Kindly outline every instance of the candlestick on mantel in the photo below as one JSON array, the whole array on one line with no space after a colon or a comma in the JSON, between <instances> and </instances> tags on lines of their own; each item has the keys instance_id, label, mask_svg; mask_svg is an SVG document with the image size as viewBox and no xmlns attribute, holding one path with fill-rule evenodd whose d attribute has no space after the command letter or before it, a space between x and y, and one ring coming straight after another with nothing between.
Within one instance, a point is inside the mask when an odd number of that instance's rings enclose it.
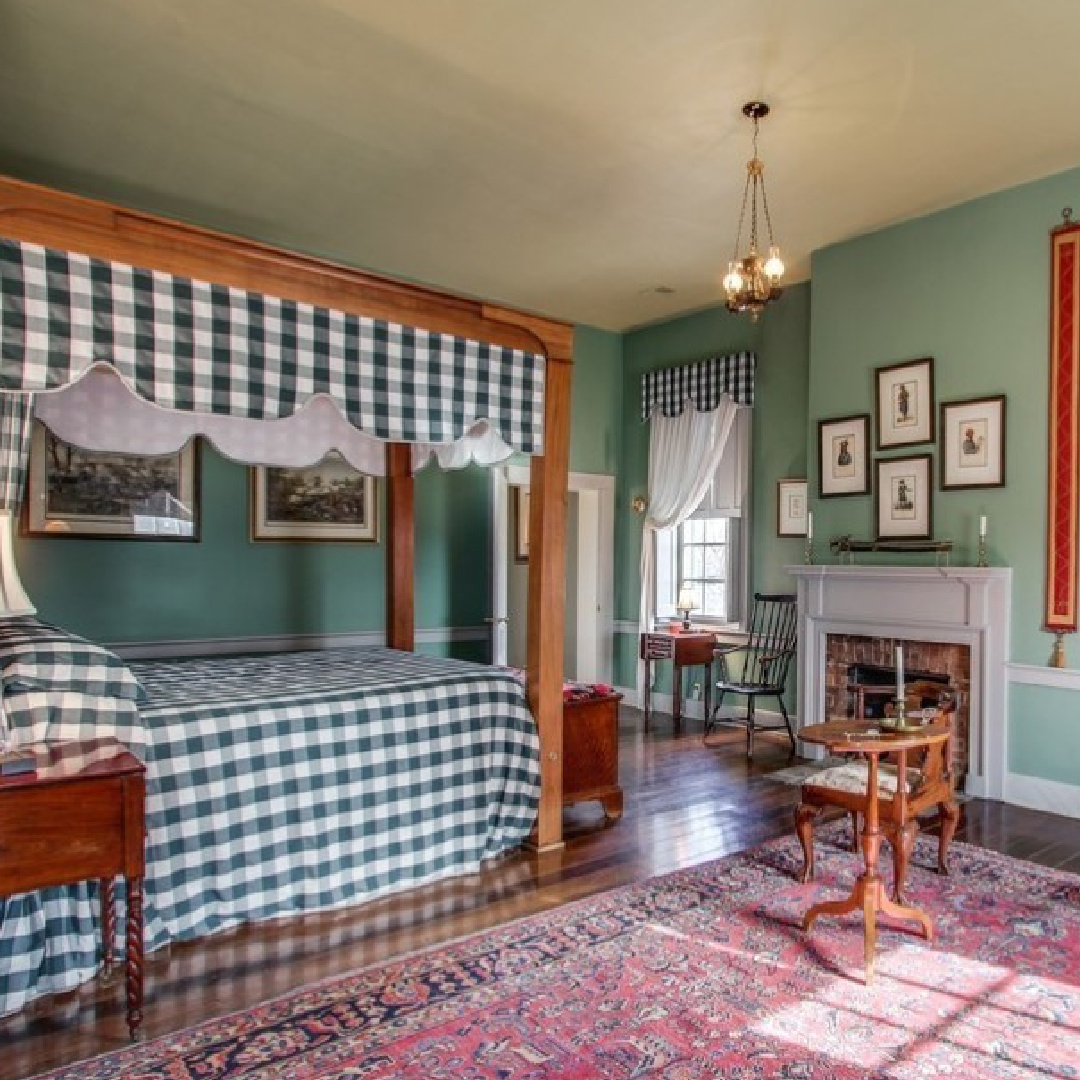
<instances>
[{"instance_id":1,"label":"candlestick on mantel","mask_svg":"<svg viewBox=\"0 0 1080 1080\"><path fill-rule=\"evenodd\" d=\"M987 546L987 519L986 515L980 515L979 522L979 529L977 549L976 567L984 568L989 565L988 561Z\"/></svg>"}]
</instances>

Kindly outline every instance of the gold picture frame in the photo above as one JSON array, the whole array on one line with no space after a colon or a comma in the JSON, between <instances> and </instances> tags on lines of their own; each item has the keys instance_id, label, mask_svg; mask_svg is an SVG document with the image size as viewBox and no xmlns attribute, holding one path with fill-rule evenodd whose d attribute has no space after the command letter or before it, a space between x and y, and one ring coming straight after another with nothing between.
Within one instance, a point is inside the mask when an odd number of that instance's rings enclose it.
<instances>
[{"instance_id":1,"label":"gold picture frame","mask_svg":"<svg viewBox=\"0 0 1080 1080\"><path fill-rule=\"evenodd\" d=\"M81 449L60 439L40 421L33 422L22 533L32 536L199 542L199 461L196 439L174 454L155 456L125 454Z\"/></svg>"},{"instance_id":2,"label":"gold picture frame","mask_svg":"<svg viewBox=\"0 0 1080 1080\"><path fill-rule=\"evenodd\" d=\"M378 512L376 479L357 470L337 454L331 454L314 465L297 468L258 466L249 469L251 540L256 541L299 541L378 542Z\"/></svg>"}]
</instances>

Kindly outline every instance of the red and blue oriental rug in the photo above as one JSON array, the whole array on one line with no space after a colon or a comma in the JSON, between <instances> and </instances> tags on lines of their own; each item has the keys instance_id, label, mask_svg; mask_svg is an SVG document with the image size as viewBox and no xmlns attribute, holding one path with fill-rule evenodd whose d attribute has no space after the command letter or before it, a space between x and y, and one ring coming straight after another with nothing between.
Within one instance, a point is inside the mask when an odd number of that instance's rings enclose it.
<instances>
[{"instance_id":1,"label":"red and blue oriental rug","mask_svg":"<svg viewBox=\"0 0 1080 1080\"><path fill-rule=\"evenodd\" d=\"M445 947L318 985L234 1015L49 1074L64 1080L331 1080L382 1080L604 1078L849 1080L925 1078L1039 1080L1080 1076L1080 878L960 844L953 845L951 878L934 875L934 843L921 838L909 876L909 899L932 914L939 933L935 945L881 923L875 983L863 985L861 920L823 918L808 935L801 930L802 915L813 901L848 893L860 858L834 844L841 831L820 829L819 882L799 885L801 857L793 839L575 903Z\"/></svg>"}]
</instances>

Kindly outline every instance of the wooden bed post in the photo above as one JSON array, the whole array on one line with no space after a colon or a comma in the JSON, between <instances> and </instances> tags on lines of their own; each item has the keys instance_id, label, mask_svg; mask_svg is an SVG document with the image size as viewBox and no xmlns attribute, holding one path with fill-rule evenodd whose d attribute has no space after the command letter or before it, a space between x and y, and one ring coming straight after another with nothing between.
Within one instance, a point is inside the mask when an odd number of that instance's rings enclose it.
<instances>
[{"instance_id":1,"label":"wooden bed post","mask_svg":"<svg viewBox=\"0 0 1080 1080\"><path fill-rule=\"evenodd\" d=\"M571 341L563 354L549 350L545 381L544 452L531 461L530 494L528 604L528 689L530 705L538 724L541 756L541 794L535 845L540 852L562 847L563 761L563 681L566 561L565 544L570 431Z\"/></svg>"},{"instance_id":2,"label":"wooden bed post","mask_svg":"<svg viewBox=\"0 0 1080 1080\"><path fill-rule=\"evenodd\" d=\"M414 561L415 534L414 525L414 483L411 466L411 449L406 443L389 443L387 447L387 534L389 538L387 545L387 645L394 649L413 651L415 642Z\"/></svg>"}]
</instances>

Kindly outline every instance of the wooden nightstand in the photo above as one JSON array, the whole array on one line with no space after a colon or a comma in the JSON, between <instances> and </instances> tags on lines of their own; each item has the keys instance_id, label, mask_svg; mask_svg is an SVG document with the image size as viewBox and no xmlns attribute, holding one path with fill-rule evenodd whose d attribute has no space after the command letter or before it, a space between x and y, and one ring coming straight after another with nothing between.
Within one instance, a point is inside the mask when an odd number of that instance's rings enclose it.
<instances>
[{"instance_id":1,"label":"wooden nightstand","mask_svg":"<svg viewBox=\"0 0 1080 1080\"><path fill-rule=\"evenodd\" d=\"M142 1016L143 988L143 910L145 766L114 738L38 745L36 773L0 778L0 895L11 895L98 877L101 881L104 967L107 974L112 971L115 930L115 876L125 877L127 895L126 946L126 990L128 1027L134 1041Z\"/></svg>"},{"instance_id":2,"label":"wooden nightstand","mask_svg":"<svg viewBox=\"0 0 1080 1080\"><path fill-rule=\"evenodd\" d=\"M579 801L601 800L607 821L617 820L623 813L623 795L618 776L618 709L623 695L612 692L601 696L566 700L564 704L563 802L566 806Z\"/></svg>"}]
</instances>

